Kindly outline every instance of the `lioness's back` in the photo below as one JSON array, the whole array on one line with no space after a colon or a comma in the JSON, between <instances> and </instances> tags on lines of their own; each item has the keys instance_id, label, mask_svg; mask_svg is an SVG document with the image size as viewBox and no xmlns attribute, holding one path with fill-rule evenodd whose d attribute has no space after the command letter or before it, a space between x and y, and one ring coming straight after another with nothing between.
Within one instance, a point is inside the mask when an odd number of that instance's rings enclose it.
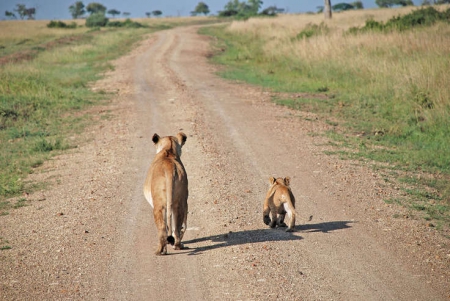
<instances>
[{"instance_id":1,"label":"lioness's back","mask_svg":"<svg viewBox=\"0 0 450 301\"><path fill-rule=\"evenodd\" d=\"M188 183L186 171L180 159L181 153L181 149L187 138L185 134L180 132L176 137L172 136L161 137L155 133L152 139L155 144L157 153L148 171L143 190L147 200L153 207L154 218L158 231L159 243L156 252L157 255L167 254L167 243L173 244L175 249L182 248L181 240L187 225L187 211Z\"/></svg>"}]
</instances>

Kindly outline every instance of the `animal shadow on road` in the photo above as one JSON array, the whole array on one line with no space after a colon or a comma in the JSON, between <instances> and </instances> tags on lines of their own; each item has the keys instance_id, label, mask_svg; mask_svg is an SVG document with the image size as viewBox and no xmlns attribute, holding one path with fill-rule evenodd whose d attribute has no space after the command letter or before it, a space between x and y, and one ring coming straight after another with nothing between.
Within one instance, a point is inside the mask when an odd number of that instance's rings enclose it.
<instances>
[{"instance_id":1,"label":"animal shadow on road","mask_svg":"<svg viewBox=\"0 0 450 301\"><path fill-rule=\"evenodd\" d=\"M301 240L304 238L298 234L302 232L310 233L315 232L329 233L333 231L350 228L351 221L336 221L332 222L325 222L321 223L300 225L295 227L296 232L285 232L285 228L280 228L270 229L270 228L232 232L193 239L184 241L184 244L192 244L206 242L210 242L213 244L192 248L188 247L184 253L190 255L198 255L205 251L212 250L224 247L239 245L272 241L288 241Z\"/></svg>"}]
</instances>

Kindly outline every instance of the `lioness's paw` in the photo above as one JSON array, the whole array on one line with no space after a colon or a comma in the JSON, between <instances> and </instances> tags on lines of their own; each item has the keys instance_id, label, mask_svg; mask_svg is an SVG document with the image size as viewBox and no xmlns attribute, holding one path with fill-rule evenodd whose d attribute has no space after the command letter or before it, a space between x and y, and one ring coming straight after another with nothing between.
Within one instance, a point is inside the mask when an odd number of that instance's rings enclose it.
<instances>
[{"instance_id":1,"label":"lioness's paw","mask_svg":"<svg viewBox=\"0 0 450 301\"><path fill-rule=\"evenodd\" d=\"M287 227L287 224L283 222L278 225L280 227Z\"/></svg>"},{"instance_id":2,"label":"lioness's paw","mask_svg":"<svg viewBox=\"0 0 450 301\"><path fill-rule=\"evenodd\" d=\"M166 250L162 250L162 251L158 249L155 253L155 255L159 256L164 255L168 254L167 253L167 251Z\"/></svg>"},{"instance_id":3,"label":"lioness's paw","mask_svg":"<svg viewBox=\"0 0 450 301\"><path fill-rule=\"evenodd\" d=\"M296 230L292 228L289 228L284 231L289 232L293 232Z\"/></svg>"}]
</instances>

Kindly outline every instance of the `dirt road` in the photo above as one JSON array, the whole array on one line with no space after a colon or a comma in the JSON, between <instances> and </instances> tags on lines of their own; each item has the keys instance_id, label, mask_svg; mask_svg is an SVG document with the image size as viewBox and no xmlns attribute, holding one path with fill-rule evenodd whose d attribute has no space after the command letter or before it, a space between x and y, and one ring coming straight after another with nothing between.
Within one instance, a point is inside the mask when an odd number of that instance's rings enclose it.
<instances>
[{"instance_id":1,"label":"dirt road","mask_svg":"<svg viewBox=\"0 0 450 301\"><path fill-rule=\"evenodd\" d=\"M0 218L2 238L13 248L1 251L0 300L319 300L450 300L450 242L421 221L410 218L406 210L383 201L401 193L367 166L323 155L328 141L318 134L328 127L313 115L275 106L270 101L270 93L257 88L220 79L206 58L210 50L208 40L196 34L196 28L190 27L159 32L151 36L131 53L115 62L115 69L93 88L118 92L110 105L95 108L100 120L86 134L90 139L74 150L47 163L32 179L53 182L52 187L27 196L31 204ZM182 158L188 174L190 191L188 229L183 241L189 249L174 252L170 247L168 256L155 256L156 235L151 208L141 193L144 176L154 154L151 137L155 132L161 135L173 135L182 130L188 135ZM262 205L270 176L290 176L298 214L296 232L287 233L282 229L270 229L262 222Z\"/></svg>"}]
</instances>

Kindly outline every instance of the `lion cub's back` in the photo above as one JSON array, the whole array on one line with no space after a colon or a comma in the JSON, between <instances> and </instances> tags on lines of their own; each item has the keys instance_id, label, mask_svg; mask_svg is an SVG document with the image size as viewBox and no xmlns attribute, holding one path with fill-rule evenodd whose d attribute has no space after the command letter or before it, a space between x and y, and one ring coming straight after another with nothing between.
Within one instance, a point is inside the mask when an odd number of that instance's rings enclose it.
<instances>
[{"instance_id":1,"label":"lion cub's back","mask_svg":"<svg viewBox=\"0 0 450 301\"><path fill-rule=\"evenodd\" d=\"M279 205L289 202L290 200L295 207L295 199L290 189L286 186L281 184L277 184L274 188L275 189L274 196L274 204L277 206L281 206Z\"/></svg>"}]
</instances>

